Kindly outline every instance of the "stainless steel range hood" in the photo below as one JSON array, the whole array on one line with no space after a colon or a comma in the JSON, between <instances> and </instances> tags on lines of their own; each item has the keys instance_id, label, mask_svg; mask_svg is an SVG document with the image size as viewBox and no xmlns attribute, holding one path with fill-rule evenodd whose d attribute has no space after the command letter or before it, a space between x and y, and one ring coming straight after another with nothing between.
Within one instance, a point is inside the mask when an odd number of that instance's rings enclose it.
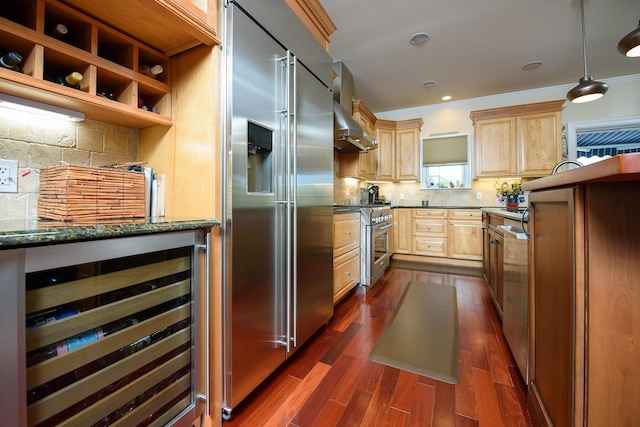
<instances>
[{"instance_id":1,"label":"stainless steel range hood","mask_svg":"<svg viewBox=\"0 0 640 427\"><path fill-rule=\"evenodd\" d=\"M346 66L340 61L333 63L334 71L336 75L334 79L334 148L338 150L342 153L348 153L374 149L378 147L378 143L376 139L362 128L352 117L352 98L353 88L352 75Z\"/></svg>"}]
</instances>

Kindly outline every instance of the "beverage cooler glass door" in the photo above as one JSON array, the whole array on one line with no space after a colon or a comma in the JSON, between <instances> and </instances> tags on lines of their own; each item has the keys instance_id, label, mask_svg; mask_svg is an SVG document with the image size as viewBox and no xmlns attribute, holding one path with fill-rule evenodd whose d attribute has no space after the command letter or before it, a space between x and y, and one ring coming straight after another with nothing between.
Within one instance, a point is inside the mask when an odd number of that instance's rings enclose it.
<instances>
[{"instance_id":1,"label":"beverage cooler glass door","mask_svg":"<svg viewBox=\"0 0 640 427\"><path fill-rule=\"evenodd\" d=\"M0 263L3 286L0 304L3 321L8 314L15 320L2 326L19 332L15 337L3 331L0 340L1 347L14 349L3 361L0 382L18 385L4 388L0 409L6 422L11 426L54 425L87 426L108 425L118 422L128 425L189 425L206 410L206 338L204 333L206 302L204 233L191 231L3 251ZM6 373L6 366L16 366L16 373Z\"/></svg>"}]
</instances>

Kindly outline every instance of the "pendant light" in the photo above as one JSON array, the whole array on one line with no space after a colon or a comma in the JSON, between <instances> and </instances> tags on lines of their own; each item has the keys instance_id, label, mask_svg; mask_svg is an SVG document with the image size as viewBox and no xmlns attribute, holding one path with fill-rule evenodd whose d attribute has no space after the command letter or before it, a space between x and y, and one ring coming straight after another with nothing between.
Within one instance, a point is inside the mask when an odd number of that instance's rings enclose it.
<instances>
[{"instance_id":1,"label":"pendant light","mask_svg":"<svg viewBox=\"0 0 640 427\"><path fill-rule=\"evenodd\" d=\"M640 21L639 26L628 34L622 39L620 41L617 46L618 51L622 54L629 57L640 57Z\"/></svg>"},{"instance_id":2,"label":"pendant light","mask_svg":"<svg viewBox=\"0 0 640 427\"><path fill-rule=\"evenodd\" d=\"M584 77L580 78L577 86L570 90L567 94L567 99L574 103L582 103L595 100L603 96L608 91L608 86L605 82L594 81L591 75L589 75L587 71L586 48L585 25L584 0L581 0L582 33L584 71Z\"/></svg>"}]
</instances>

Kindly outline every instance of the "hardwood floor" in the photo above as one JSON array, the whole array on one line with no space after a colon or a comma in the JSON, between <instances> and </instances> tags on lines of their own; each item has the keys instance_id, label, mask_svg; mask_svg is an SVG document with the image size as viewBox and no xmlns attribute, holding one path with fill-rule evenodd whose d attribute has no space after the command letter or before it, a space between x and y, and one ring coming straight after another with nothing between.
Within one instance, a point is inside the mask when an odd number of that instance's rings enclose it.
<instances>
[{"instance_id":1,"label":"hardwood floor","mask_svg":"<svg viewBox=\"0 0 640 427\"><path fill-rule=\"evenodd\" d=\"M503 335L499 318L482 278L390 268L383 279L365 295L353 293L339 304L331 321L315 338L302 348L236 410L231 420L223 423L225 427L291 426L348 426L531 426L531 420L526 408L526 389ZM461 378L459 384L453 385L370 361L368 355L410 280L447 284L456 287L458 301Z\"/></svg>"}]
</instances>

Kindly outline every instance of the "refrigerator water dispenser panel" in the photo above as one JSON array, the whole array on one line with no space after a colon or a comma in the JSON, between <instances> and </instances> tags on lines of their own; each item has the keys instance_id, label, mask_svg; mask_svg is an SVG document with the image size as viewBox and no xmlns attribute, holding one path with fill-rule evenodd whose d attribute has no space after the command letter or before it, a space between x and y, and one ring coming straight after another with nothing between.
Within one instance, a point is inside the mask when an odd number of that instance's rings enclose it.
<instances>
[{"instance_id":1,"label":"refrigerator water dispenser panel","mask_svg":"<svg viewBox=\"0 0 640 427\"><path fill-rule=\"evenodd\" d=\"M273 157L272 153L273 141L273 131L254 122L248 120L248 126L247 133L248 137L247 152L247 189L249 193L273 193Z\"/></svg>"}]
</instances>

